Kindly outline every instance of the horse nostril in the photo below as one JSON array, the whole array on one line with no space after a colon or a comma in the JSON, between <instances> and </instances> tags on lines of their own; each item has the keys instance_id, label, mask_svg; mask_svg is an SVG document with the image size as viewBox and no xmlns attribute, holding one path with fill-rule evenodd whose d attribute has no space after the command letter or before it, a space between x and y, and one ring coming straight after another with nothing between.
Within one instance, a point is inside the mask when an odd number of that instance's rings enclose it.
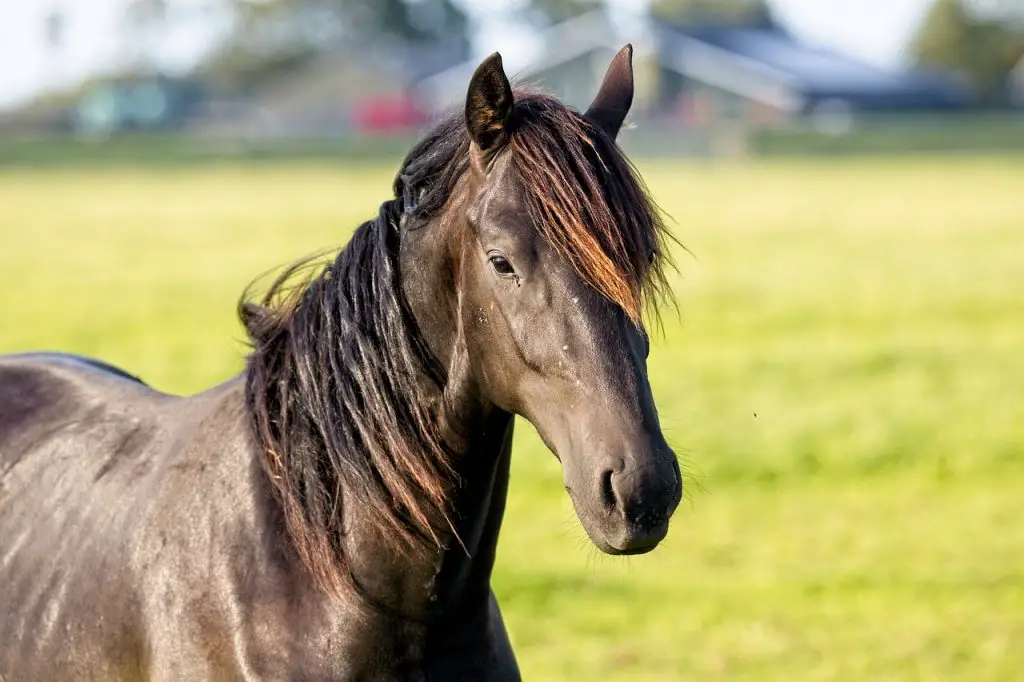
<instances>
[{"instance_id":1,"label":"horse nostril","mask_svg":"<svg viewBox=\"0 0 1024 682\"><path fill-rule=\"evenodd\" d=\"M602 473L601 482L601 490L602 500L606 510L611 511L617 507L617 500L612 481L613 477L613 470L607 470Z\"/></svg>"}]
</instances>

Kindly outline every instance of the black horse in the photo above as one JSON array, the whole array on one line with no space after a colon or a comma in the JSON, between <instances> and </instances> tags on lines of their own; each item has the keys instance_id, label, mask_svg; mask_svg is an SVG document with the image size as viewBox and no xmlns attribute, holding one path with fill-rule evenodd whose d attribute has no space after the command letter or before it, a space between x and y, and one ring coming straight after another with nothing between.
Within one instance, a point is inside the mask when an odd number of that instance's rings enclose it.
<instances>
[{"instance_id":1,"label":"black horse","mask_svg":"<svg viewBox=\"0 0 1024 682\"><path fill-rule=\"evenodd\" d=\"M67 355L29 354L0 357L0 678L6 682L118 680L515 680L520 676L489 581L506 498L514 414L530 419L564 467L565 486L595 546L612 555L648 552L663 539L682 492L677 460L662 435L646 371L648 347L641 311L664 290L664 228L642 185L614 142L633 97L630 47L617 55L592 106L582 115L546 95L511 88L496 54L481 64L470 83L465 113L442 122L407 155L389 199L329 264L288 270L258 303L243 302L239 309L253 348L242 375L190 398L168 396L103 363Z\"/></svg>"}]
</instances>

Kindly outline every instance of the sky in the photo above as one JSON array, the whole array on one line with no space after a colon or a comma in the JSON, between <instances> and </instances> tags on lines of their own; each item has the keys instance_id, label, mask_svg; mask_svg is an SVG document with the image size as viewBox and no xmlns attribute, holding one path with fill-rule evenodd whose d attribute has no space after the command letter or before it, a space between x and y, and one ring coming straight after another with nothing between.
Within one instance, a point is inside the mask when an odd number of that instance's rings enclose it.
<instances>
[{"instance_id":1,"label":"sky","mask_svg":"<svg viewBox=\"0 0 1024 682\"><path fill-rule=\"evenodd\" d=\"M126 0L0 0L0 108L9 107L56 85L69 84L107 65L125 61L124 46L111 38L118 32L120 8ZM785 25L803 40L828 47L879 66L897 67L905 46L929 7L931 0L769 0ZM483 21L475 44L482 55L499 49L513 61L528 60L536 41L526 30L510 30L509 19L523 0L460 0L463 4L492 19ZM194 12L166 43L169 61L187 66L201 41L208 41L212 33L219 29L216 20ZM65 52L56 60L45 50L44 19L53 7L64 7L70 17ZM627 14L646 4L647 0L608 0L615 9ZM201 0L176 0L183 6L210 4Z\"/></svg>"},{"instance_id":2,"label":"sky","mask_svg":"<svg viewBox=\"0 0 1024 682\"><path fill-rule=\"evenodd\" d=\"M818 42L869 62L883 66L894 66L903 55L904 48L920 24L931 4L931 0L772 0L772 5L791 29L806 40Z\"/></svg>"}]
</instances>

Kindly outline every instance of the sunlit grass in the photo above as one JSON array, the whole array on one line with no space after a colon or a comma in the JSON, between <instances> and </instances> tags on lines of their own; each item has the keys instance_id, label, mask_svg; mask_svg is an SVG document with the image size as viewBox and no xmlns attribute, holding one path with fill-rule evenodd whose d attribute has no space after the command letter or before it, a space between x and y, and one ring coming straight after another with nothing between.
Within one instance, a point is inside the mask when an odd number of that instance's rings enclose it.
<instances>
[{"instance_id":1,"label":"sunlit grass","mask_svg":"<svg viewBox=\"0 0 1024 682\"><path fill-rule=\"evenodd\" d=\"M639 164L689 252L677 252L680 317L669 316L652 352L651 373L663 423L682 456L692 482L669 539L653 554L624 561L601 556L585 542L561 486L561 471L528 428L521 428L495 585L527 680L1015 680L1024 665L1024 165L1011 159L923 159L760 163ZM91 354L122 365L165 391L194 392L238 372L244 350L233 307L248 281L269 268L344 239L387 196L393 167L282 167L0 174L0 351L48 348Z\"/></svg>"}]
</instances>

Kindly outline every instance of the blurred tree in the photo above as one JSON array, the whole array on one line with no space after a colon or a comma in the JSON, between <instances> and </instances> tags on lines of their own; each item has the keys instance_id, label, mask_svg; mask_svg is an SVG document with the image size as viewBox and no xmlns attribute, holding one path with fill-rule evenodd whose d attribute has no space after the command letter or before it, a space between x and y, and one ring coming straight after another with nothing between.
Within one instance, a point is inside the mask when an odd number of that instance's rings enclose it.
<instances>
[{"instance_id":1,"label":"blurred tree","mask_svg":"<svg viewBox=\"0 0 1024 682\"><path fill-rule=\"evenodd\" d=\"M1007 97L1007 75L1024 54L1024 10L1019 3L1002 3L997 0L963 2L959 0L936 0L930 12L911 45L911 52L917 64L951 69L965 75L981 101L986 104L1003 104Z\"/></svg>"},{"instance_id":2,"label":"blurred tree","mask_svg":"<svg viewBox=\"0 0 1024 682\"><path fill-rule=\"evenodd\" d=\"M130 17L138 21L145 22L164 19L167 15L167 0L130 0L127 11Z\"/></svg>"},{"instance_id":3,"label":"blurred tree","mask_svg":"<svg viewBox=\"0 0 1024 682\"><path fill-rule=\"evenodd\" d=\"M527 5L534 15L539 15L545 24L555 24L595 9L602 7L606 4L604 0L528 0Z\"/></svg>"},{"instance_id":4,"label":"blurred tree","mask_svg":"<svg viewBox=\"0 0 1024 682\"><path fill-rule=\"evenodd\" d=\"M52 50L58 50L63 47L66 34L66 19L64 14L60 9L55 9L46 14L44 21L44 30L47 46Z\"/></svg>"},{"instance_id":5,"label":"blurred tree","mask_svg":"<svg viewBox=\"0 0 1024 682\"><path fill-rule=\"evenodd\" d=\"M465 12L458 3L452 0L230 0L243 26L267 20L273 23L290 22L307 25L306 29L313 29L316 24L324 21L347 27L353 35L377 36L384 34L415 42L432 42L454 38L465 39L468 22Z\"/></svg>"},{"instance_id":6,"label":"blurred tree","mask_svg":"<svg viewBox=\"0 0 1024 682\"><path fill-rule=\"evenodd\" d=\"M993 20L1012 25L1019 29L1024 28L1024 4L1019 0L962 0L968 13L975 17L984 19Z\"/></svg>"},{"instance_id":7,"label":"blurred tree","mask_svg":"<svg viewBox=\"0 0 1024 682\"><path fill-rule=\"evenodd\" d=\"M740 25L764 27L777 25L767 0L651 0L651 11L656 16L675 23ZM549 22L554 23L605 5L605 0L529 0L531 6L542 12Z\"/></svg>"},{"instance_id":8,"label":"blurred tree","mask_svg":"<svg viewBox=\"0 0 1024 682\"><path fill-rule=\"evenodd\" d=\"M738 25L753 27L773 27L777 24L767 0L652 0L652 11L656 16L679 23L696 24L715 24Z\"/></svg>"},{"instance_id":9,"label":"blurred tree","mask_svg":"<svg viewBox=\"0 0 1024 682\"><path fill-rule=\"evenodd\" d=\"M345 38L345 45L378 45L381 38L391 38L407 45L426 45L443 46L454 51L468 52L468 18L456 0L227 0L232 6L236 19L236 28L221 53L208 67L208 72L219 82L246 85L303 63Z\"/></svg>"},{"instance_id":10,"label":"blurred tree","mask_svg":"<svg viewBox=\"0 0 1024 682\"><path fill-rule=\"evenodd\" d=\"M124 18L127 30L127 39L122 43L129 52L128 58L134 71L153 71L156 67L156 58L152 51L153 45L162 30L168 17L167 0L130 0Z\"/></svg>"}]
</instances>

